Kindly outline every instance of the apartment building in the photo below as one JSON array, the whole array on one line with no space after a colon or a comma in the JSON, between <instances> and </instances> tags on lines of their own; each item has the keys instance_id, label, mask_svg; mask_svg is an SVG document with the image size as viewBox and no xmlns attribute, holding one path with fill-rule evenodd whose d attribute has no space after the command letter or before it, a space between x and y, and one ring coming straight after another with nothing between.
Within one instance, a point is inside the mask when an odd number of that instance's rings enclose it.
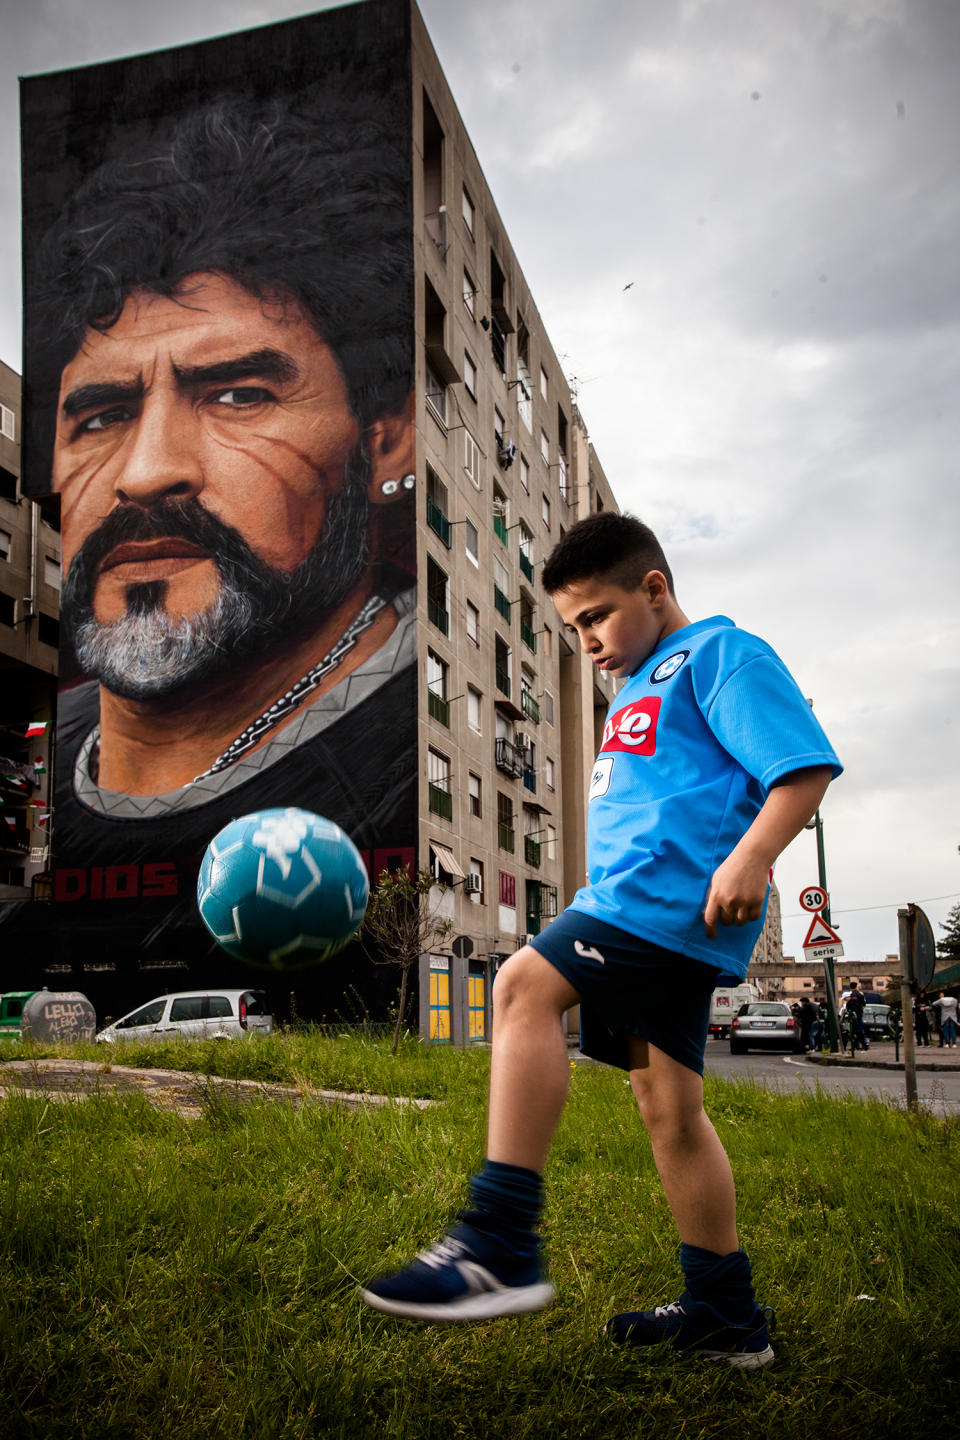
<instances>
[{"instance_id":1,"label":"apartment building","mask_svg":"<svg viewBox=\"0 0 960 1440\"><path fill-rule=\"evenodd\" d=\"M19 375L0 361L0 673L0 904L47 894L43 879L48 875L51 814L49 795L59 636L60 537L55 525L55 507L44 508L20 493L21 392Z\"/></svg>"},{"instance_id":2,"label":"apartment building","mask_svg":"<svg viewBox=\"0 0 960 1440\"><path fill-rule=\"evenodd\" d=\"M434 1040L471 1041L489 1035L491 981L499 963L561 910L585 878L585 799L599 731L615 686L572 646L540 581L542 562L572 522L594 509L616 504L419 14L412 8L417 369L419 652L420 857L439 881L432 903L453 925L444 952L422 957L419 1024Z\"/></svg>"}]
</instances>

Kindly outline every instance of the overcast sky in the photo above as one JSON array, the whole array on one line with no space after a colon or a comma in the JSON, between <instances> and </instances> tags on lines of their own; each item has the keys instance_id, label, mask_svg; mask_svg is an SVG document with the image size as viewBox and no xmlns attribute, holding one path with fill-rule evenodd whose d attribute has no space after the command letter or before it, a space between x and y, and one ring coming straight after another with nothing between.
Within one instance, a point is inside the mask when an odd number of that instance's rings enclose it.
<instances>
[{"instance_id":1,"label":"overcast sky","mask_svg":"<svg viewBox=\"0 0 960 1440\"><path fill-rule=\"evenodd\" d=\"M955 0L608 0L600 7L573 0L422 0L421 9L512 242L620 503L658 529L674 564L679 600L692 619L720 612L769 639L799 679L847 767L823 805L832 912L850 959L879 959L897 949L897 907L916 900L938 927L960 895L958 479L960 448L960 7ZM0 0L0 358L20 370L17 77L174 45L305 13L311 7L275 0ZM779 863L786 953L799 953L805 930L796 897L818 875L814 837L802 833Z\"/></svg>"}]
</instances>

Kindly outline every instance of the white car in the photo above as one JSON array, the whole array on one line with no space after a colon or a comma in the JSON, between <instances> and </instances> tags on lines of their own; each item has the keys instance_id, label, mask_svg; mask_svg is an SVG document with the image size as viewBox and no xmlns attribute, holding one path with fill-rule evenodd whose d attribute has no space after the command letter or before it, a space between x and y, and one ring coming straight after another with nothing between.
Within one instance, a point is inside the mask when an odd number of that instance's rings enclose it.
<instances>
[{"instance_id":1,"label":"white car","mask_svg":"<svg viewBox=\"0 0 960 1440\"><path fill-rule=\"evenodd\" d=\"M232 1038L250 1034L267 1034L272 1030L273 1018L266 1010L266 993L256 989L224 989L219 991L177 992L156 998L104 1028L96 1036L97 1042L108 1043L156 1038Z\"/></svg>"}]
</instances>

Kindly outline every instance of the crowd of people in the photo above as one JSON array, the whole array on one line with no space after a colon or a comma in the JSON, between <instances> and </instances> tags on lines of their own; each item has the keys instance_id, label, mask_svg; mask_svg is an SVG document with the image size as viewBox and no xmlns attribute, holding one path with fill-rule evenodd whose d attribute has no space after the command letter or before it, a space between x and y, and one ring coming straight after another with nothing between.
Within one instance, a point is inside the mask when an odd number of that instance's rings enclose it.
<instances>
[{"instance_id":1,"label":"crowd of people","mask_svg":"<svg viewBox=\"0 0 960 1440\"><path fill-rule=\"evenodd\" d=\"M935 1043L941 1048L956 1048L958 1027L958 998L941 990L935 998L930 998L925 991L921 991L913 998L913 1022L917 1045L927 1047ZM870 1001L856 982L851 982L850 989L842 997L839 1014L841 1050L850 1046L851 1053L871 1048L865 1020L865 1008ZM827 1006L822 998L805 996L791 1007L800 1031L804 1052L829 1049L830 1043ZM899 1038L902 1034L901 1006L890 1005L886 1018L887 1038Z\"/></svg>"}]
</instances>

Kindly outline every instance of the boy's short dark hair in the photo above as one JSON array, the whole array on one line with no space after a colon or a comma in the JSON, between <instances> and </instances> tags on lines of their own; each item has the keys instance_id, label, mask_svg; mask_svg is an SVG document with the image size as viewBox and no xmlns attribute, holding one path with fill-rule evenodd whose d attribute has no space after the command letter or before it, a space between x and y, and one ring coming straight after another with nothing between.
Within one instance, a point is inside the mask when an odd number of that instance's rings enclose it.
<instances>
[{"instance_id":1,"label":"boy's short dark hair","mask_svg":"<svg viewBox=\"0 0 960 1440\"><path fill-rule=\"evenodd\" d=\"M554 548L546 560L542 574L544 588L550 595L580 581L598 576L629 591L639 588L650 570L656 569L664 573L670 594L674 595L673 577L662 548L652 530L635 517L610 511L601 511L590 515L573 526Z\"/></svg>"}]
</instances>

